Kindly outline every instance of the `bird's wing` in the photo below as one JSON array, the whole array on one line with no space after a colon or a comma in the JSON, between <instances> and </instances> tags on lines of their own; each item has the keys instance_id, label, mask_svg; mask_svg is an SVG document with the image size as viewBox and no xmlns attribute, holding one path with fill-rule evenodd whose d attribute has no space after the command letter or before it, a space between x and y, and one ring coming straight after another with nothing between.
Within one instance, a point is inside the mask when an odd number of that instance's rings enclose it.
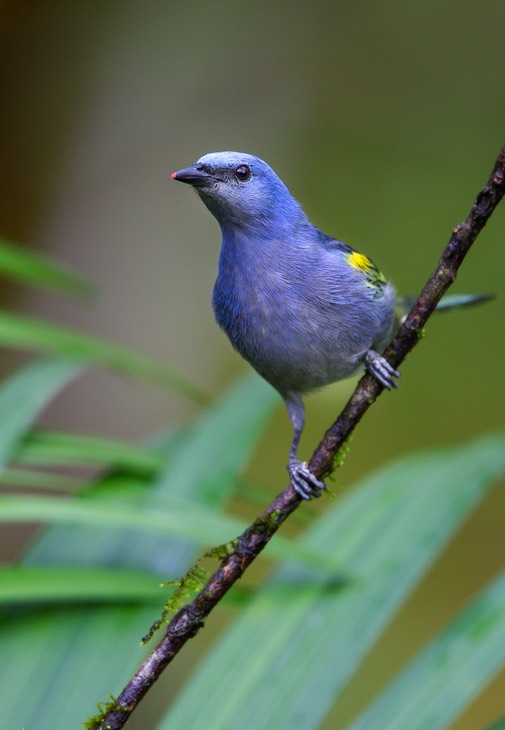
<instances>
[{"instance_id":1,"label":"bird's wing","mask_svg":"<svg viewBox=\"0 0 505 730\"><path fill-rule=\"evenodd\" d=\"M364 284L374 291L374 297L380 297L383 295L387 280L380 270L372 260L364 254L361 253L344 243L335 239L330 239L325 242L328 248L336 249L343 254L344 261L353 269L362 274Z\"/></svg>"}]
</instances>

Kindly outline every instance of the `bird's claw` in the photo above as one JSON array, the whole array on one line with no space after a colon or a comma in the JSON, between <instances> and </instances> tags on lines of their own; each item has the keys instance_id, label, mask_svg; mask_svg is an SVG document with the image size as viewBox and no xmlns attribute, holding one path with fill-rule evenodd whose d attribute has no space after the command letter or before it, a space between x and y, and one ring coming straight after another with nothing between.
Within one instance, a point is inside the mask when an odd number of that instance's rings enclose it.
<instances>
[{"instance_id":1,"label":"bird's claw","mask_svg":"<svg viewBox=\"0 0 505 730\"><path fill-rule=\"evenodd\" d=\"M369 350L365 355L364 361L368 372L376 378L382 386L390 390L392 386L397 389L398 385L393 378L397 378L401 376L400 372L393 368L391 364L383 357L373 350Z\"/></svg>"},{"instance_id":2,"label":"bird's claw","mask_svg":"<svg viewBox=\"0 0 505 730\"><path fill-rule=\"evenodd\" d=\"M320 497L325 487L324 483L316 478L309 470L306 462L302 462L297 459L290 459L288 466L288 470L292 485L295 490L304 500L308 500Z\"/></svg>"}]
</instances>

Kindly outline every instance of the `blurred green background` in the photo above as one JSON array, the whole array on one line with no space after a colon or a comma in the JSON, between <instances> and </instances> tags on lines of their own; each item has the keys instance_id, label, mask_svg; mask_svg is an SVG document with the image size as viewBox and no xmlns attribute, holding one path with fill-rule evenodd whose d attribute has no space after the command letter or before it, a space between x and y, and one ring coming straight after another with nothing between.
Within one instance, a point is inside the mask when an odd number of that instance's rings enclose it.
<instances>
[{"instance_id":1,"label":"blurred green background","mask_svg":"<svg viewBox=\"0 0 505 730\"><path fill-rule=\"evenodd\" d=\"M452 3L356 2L214 2L64 1L30 2L3 2L0 11L0 137L1 163L0 229L7 237L60 259L97 284L100 295L90 307L23 290L3 288L2 305L57 321L131 346L170 363L215 394L245 368L213 321L210 303L220 241L216 223L188 188L171 184L170 173L212 150L235 149L260 155L274 167L317 225L371 256L404 294L416 294L432 270L453 227L463 219L490 170L505 135L505 7L502 0ZM468 257L453 291L496 293L491 305L431 320L426 338L404 364L400 392L382 397L356 432L346 464L336 477L344 486L390 458L423 446L454 443L504 426L505 207L501 205ZM497 490L452 546L389 637L387 670L369 661L355 691L365 693L404 658L408 642L418 642L503 564L503 492ZM136 439L198 412L183 400L102 372L92 372L57 400L45 416L50 426ZM281 404L247 476L278 491L286 482L285 462L292 429ZM300 453L307 455L350 395L354 382L348 380L308 398L308 422ZM499 680L454 727L463 730L479 727L484 712L500 699ZM183 661L194 662L199 649L191 647ZM5 355L2 369L7 372L13 358ZM4 539L4 552L17 545Z\"/></svg>"}]
</instances>

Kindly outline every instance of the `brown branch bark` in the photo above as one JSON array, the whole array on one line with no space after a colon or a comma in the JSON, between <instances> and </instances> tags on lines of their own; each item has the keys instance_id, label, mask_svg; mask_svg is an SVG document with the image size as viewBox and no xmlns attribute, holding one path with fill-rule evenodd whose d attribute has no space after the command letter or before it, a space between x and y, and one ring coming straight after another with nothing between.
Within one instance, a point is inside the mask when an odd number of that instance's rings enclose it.
<instances>
[{"instance_id":1,"label":"brown branch bark","mask_svg":"<svg viewBox=\"0 0 505 730\"><path fill-rule=\"evenodd\" d=\"M238 538L235 549L223 562L194 600L182 608L172 619L161 642L147 658L118 697L114 707L103 716L95 727L99 730L117 730L123 727L138 704L166 667L190 638L194 637L203 625L204 620L262 550L289 515L298 507L302 500L290 485L277 496L258 519ZM440 260L394 339L384 354L393 366L397 367L417 343L421 331L440 299L456 278L457 272L471 246L505 193L505 144L501 150L488 181L477 197L465 221L454 229ZM309 461L310 470L319 478L330 474L335 455L384 388L372 376L365 374L338 418L328 430Z\"/></svg>"}]
</instances>

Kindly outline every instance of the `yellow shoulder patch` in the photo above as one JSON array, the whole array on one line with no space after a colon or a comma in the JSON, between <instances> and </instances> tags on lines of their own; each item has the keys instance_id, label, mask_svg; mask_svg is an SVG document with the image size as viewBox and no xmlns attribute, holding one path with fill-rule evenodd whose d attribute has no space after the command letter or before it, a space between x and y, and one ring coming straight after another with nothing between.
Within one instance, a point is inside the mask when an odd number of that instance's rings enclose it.
<instances>
[{"instance_id":1,"label":"yellow shoulder patch","mask_svg":"<svg viewBox=\"0 0 505 730\"><path fill-rule=\"evenodd\" d=\"M376 268L372 261L365 255L355 251L347 255L347 259L349 263L352 267L362 271L366 273Z\"/></svg>"},{"instance_id":2,"label":"yellow shoulder patch","mask_svg":"<svg viewBox=\"0 0 505 730\"><path fill-rule=\"evenodd\" d=\"M345 255L350 266L363 273L365 277L367 285L374 289L381 290L386 283L386 279L371 259L370 259L365 255L356 251L353 251Z\"/></svg>"}]
</instances>

